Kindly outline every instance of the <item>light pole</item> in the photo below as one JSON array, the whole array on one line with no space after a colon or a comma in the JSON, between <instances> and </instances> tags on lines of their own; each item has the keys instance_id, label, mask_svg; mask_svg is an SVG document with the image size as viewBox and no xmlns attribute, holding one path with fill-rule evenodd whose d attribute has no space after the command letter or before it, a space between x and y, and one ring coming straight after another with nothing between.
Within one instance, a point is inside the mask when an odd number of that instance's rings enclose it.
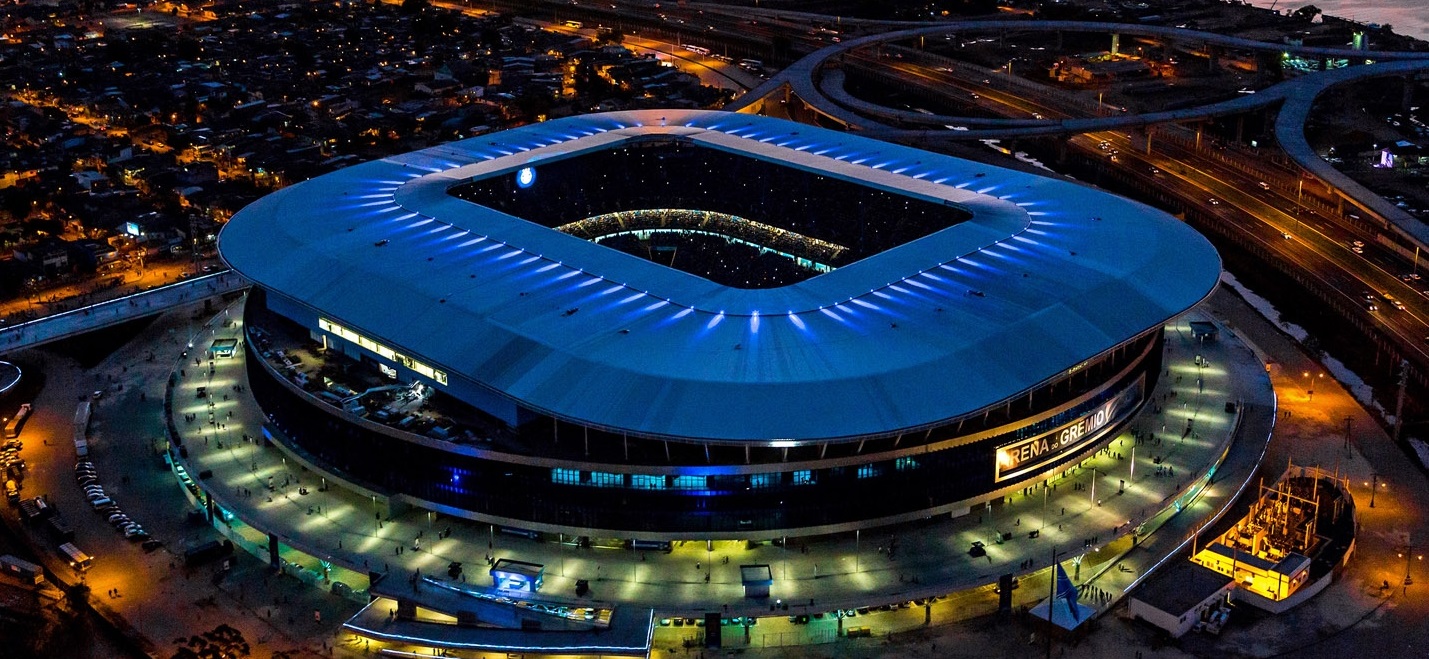
<instances>
[{"instance_id":1,"label":"light pole","mask_svg":"<svg viewBox=\"0 0 1429 659\"><path fill-rule=\"evenodd\" d=\"M1049 490L1051 489L1047 482L1044 479L1042 490L1043 488L1044 498L1041 519L1041 523L1039 526L1038 534L1040 535L1041 531L1045 529L1047 516L1047 507Z\"/></svg>"},{"instance_id":2,"label":"light pole","mask_svg":"<svg viewBox=\"0 0 1429 659\"><path fill-rule=\"evenodd\" d=\"M1312 402L1313 400L1315 379L1307 370L1303 375L1307 383L1307 402ZM1318 377L1323 379L1323 373L1319 373Z\"/></svg>"},{"instance_id":3,"label":"light pole","mask_svg":"<svg viewBox=\"0 0 1429 659\"><path fill-rule=\"evenodd\" d=\"M1403 580L1403 586L1402 593L1407 593L1407 586L1412 585L1413 581L1410 573L1413 559L1417 557L1413 552L1416 547L1409 543L1409 536L1406 536L1406 543L1405 547L1400 554L1406 561L1406 571ZM1423 561L1423 555L1418 553L1417 559Z\"/></svg>"},{"instance_id":4,"label":"light pole","mask_svg":"<svg viewBox=\"0 0 1429 659\"><path fill-rule=\"evenodd\" d=\"M1369 507L1374 508L1375 506L1375 496L1378 486L1378 474L1372 474L1371 497Z\"/></svg>"},{"instance_id":5,"label":"light pole","mask_svg":"<svg viewBox=\"0 0 1429 659\"><path fill-rule=\"evenodd\" d=\"M856 538L855 553L854 557L855 559L855 573L859 573L859 553L861 545L861 529L856 529L855 532Z\"/></svg>"}]
</instances>

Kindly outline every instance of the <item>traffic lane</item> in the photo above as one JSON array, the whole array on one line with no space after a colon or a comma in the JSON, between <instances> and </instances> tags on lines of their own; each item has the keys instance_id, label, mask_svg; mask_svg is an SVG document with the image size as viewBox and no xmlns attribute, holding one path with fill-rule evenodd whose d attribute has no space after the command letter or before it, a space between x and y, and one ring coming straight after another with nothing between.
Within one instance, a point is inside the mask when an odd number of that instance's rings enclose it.
<instances>
[{"instance_id":1,"label":"traffic lane","mask_svg":"<svg viewBox=\"0 0 1429 659\"><path fill-rule=\"evenodd\" d=\"M1272 187L1261 188L1258 180L1256 186L1236 186L1239 190L1308 225L1331 239L1340 241L1345 248L1353 250L1355 240L1364 243L1360 248L1387 272L1397 277L1410 271L1414 266L1404 255L1390 249L1379 246L1377 234L1343 218L1328 217L1290 197L1287 190L1284 195ZM1213 158L1203 158L1175 142L1163 141L1160 148L1165 151L1177 154L1179 160L1199 163L1202 170L1223 181L1246 180L1247 174ZM1248 167L1255 166L1247 162Z\"/></svg>"},{"instance_id":2,"label":"traffic lane","mask_svg":"<svg viewBox=\"0 0 1429 659\"><path fill-rule=\"evenodd\" d=\"M1071 117L1066 111L1008 93L989 84L980 83L978 78L963 76L953 72L899 60L890 60L865 55L856 59L867 66L880 66L906 76L911 76L910 85L922 80L931 83L945 90L949 88L956 89L966 96L950 96L949 100L962 107L986 110L990 117L942 117L955 123L960 119L995 118L1000 119L1008 117L1004 110L1011 110L1030 119L1036 119L1040 115L1045 118L1059 119Z\"/></svg>"},{"instance_id":3,"label":"traffic lane","mask_svg":"<svg viewBox=\"0 0 1429 659\"><path fill-rule=\"evenodd\" d=\"M1379 262L1361 257L1350 249L1356 236L1337 223L1326 220L1316 225L1326 233L1298 233L1305 250L1296 250L1284 240L1287 226L1302 219L1253 193L1257 189L1239 185L1246 175L1206 158L1175 159L1163 153L1159 159L1136 150L1130 136L1109 132L1070 142L1077 148L1090 149L1090 142L1100 136L1127 149L1113 165L1130 166L1134 175L1141 176L1153 165L1174 173L1179 184L1171 189L1183 199L1205 211L1231 221L1250 237L1259 239L1263 247L1300 266L1335 292L1352 308L1359 308L1368 320L1381 326L1421 362L1429 360L1429 328L1426 324L1424 310L1429 304L1420 290L1399 279L1401 265L1388 250L1373 247L1369 255ZM1363 296L1367 288L1377 296L1372 312ZM1269 236L1255 225L1272 227L1281 238L1278 242ZM1398 300L1407 307L1401 311L1390 300ZM1219 199L1219 204L1210 204L1212 197ZM1185 152L1172 145L1170 150Z\"/></svg>"},{"instance_id":4,"label":"traffic lane","mask_svg":"<svg viewBox=\"0 0 1429 659\"><path fill-rule=\"evenodd\" d=\"M1315 239L1285 240L1285 232L1263 218L1278 212L1285 218L1291 217L1238 187L1209 177L1218 186L1208 187L1205 180L1181 175L1169 177L1172 184L1169 188L1204 212L1211 213L1240 227L1249 237L1257 239L1265 249L1278 254L1289 262L1300 264L1326 284L1326 288L1338 292L1348 304L1361 308L1375 321L1389 329L1421 357L1429 358L1423 338L1429 331L1422 315L1413 309L1423 304L1422 295L1384 270L1363 268L1364 261L1347 258L1357 256L1328 237L1321 236L1317 245ZM1376 304L1379 312L1370 312L1364 300L1363 289L1367 284L1378 297ZM1129 166L1145 166L1148 161L1138 152L1130 151L1126 161ZM1074 146L1086 149L1093 138L1074 140ZM1410 307L1402 312L1393 306L1391 299L1398 299ZM1184 174L1189 165L1181 162L1182 167L1171 170ZM1219 193L1217 205L1208 201ZM1201 200L1201 193L1210 195Z\"/></svg>"},{"instance_id":5,"label":"traffic lane","mask_svg":"<svg viewBox=\"0 0 1429 659\"><path fill-rule=\"evenodd\" d=\"M1227 181L1241 181L1247 177L1244 173L1195 154L1185 154L1185 160L1173 159L1167 165L1182 175L1189 188L1182 188L1181 197L1204 210L1209 204L1218 216L1225 217L1231 210L1217 207L1228 202L1240 207L1253 206L1259 201L1258 213L1249 212L1228 217L1250 235L1270 231L1283 242L1287 223L1301 221L1265 200L1256 199L1241 187ZM1326 272L1344 272L1350 276L1326 287L1343 296L1347 303L1359 305L1356 289L1359 285L1368 284L1380 292L1397 291L1402 302L1409 287L1388 271L1396 269L1391 265L1384 269L1369 261L1352 262L1340 252L1350 253L1348 249L1342 249L1335 238L1322 234L1318 238L1306 241L1307 253L1290 262L1321 259L1334 264L1322 269ZM1423 323L1415 313L1372 317L1424 356L1429 357L1420 341L1408 338L1423 335ZM1031 112L1030 107L1044 107L996 90L984 90L980 97L1001 107L1024 113ZM1130 135L1108 134L1130 153L1136 153ZM894 63L900 74L931 78L933 74ZM1337 225L1324 221L1315 227L1344 236L1355 236ZM1287 250L1268 235L1263 238L1266 248L1279 253ZM1282 214L1282 226L1266 221L1262 216ZM1185 175L1188 170L1200 173L1203 180L1193 180ZM1210 199L1217 194L1226 198L1221 204L1211 204ZM1181 151L1174 143L1168 143L1167 148ZM1420 296L1416 289L1413 300L1418 304ZM1206 197L1197 197L1198 193L1209 193ZM1042 108L1055 113L1052 108Z\"/></svg>"},{"instance_id":6,"label":"traffic lane","mask_svg":"<svg viewBox=\"0 0 1429 659\"><path fill-rule=\"evenodd\" d=\"M729 69L742 73L736 66L711 58L706 58L677 47L676 45L637 37L627 37L623 45L638 53L648 53L665 56L673 60L678 60L684 66L677 66L680 70L696 76L704 85L732 90L737 93L743 93L758 85L743 76L736 77Z\"/></svg>"},{"instance_id":7,"label":"traffic lane","mask_svg":"<svg viewBox=\"0 0 1429 659\"><path fill-rule=\"evenodd\" d=\"M1106 134L1109 138L1119 141L1128 151L1125 157L1133 167L1132 173L1141 175L1135 165L1157 166L1170 169L1188 182L1197 183L1208 195L1206 202L1213 198L1224 204L1231 204L1244 210L1250 215L1274 227L1276 231L1288 233L1292 223L1301 224L1302 218L1265 199L1258 188L1247 188L1239 185L1242 174L1198 167L1202 164L1179 161L1173 166L1163 158L1159 161L1132 149L1129 138L1116 134ZM1355 241L1365 242L1335 223L1320 223L1312 226L1320 236L1322 250L1335 261L1348 254L1349 259L1341 261L1348 270L1359 271L1358 265L1361 260L1379 273L1368 282L1380 286L1382 291L1403 296L1413 293L1410 299L1420 297L1419 292L1402 281L1391 283L1389 279L1398 280L1406 270L1391 251L1366 244L1359 246L1367 258L1356 261ZM1187 176L1191 172L1198 173L1199 177Z\"/></svg>"}]
</instances>

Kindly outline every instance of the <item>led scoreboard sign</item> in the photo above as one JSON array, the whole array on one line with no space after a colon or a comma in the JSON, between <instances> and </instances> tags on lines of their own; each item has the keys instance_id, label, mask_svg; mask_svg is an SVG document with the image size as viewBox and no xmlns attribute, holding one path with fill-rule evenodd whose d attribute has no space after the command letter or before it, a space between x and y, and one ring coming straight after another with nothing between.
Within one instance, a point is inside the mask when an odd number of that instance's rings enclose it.
<instances>
[{"instance_id":1,"label":"led scoreboard sign","mask_svg":"<svg viewBox=\"0 0 1429 659\"><path fill-rule=\"evenodd\" d=\"M1143 380L1138 380L1135 384L1101 405L1075 420L1047 432L1000 446L996 450L995 481L1001 481L1019 476L1038 469L1054 461L1066 453L1074 451L1100 438L1104 429L1124 417L1135 407L1140 397Z\"/></svg>"}]
</instances>

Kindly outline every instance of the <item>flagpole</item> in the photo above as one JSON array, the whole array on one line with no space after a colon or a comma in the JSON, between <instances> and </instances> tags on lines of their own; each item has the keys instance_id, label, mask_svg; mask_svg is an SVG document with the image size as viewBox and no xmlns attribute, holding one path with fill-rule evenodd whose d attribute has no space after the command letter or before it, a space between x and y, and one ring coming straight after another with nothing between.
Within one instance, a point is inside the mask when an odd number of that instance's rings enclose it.
<instances>
[{"instance_id":1,"label":"flagpole","mask_svg":"<svg viewBox=\"0 0 1429 659\"><path fill-rule=\"evenodd\" d=\"M1053 608L1056 597L1056 590L1058 579L1056 571L1057 567L1057 553L1055 544L1053 544L1051 551L1051 556L1052 560L1049 569L1049 598L1047 602L1047 616L1048 628L1045 633L1047 638L1046 643L1046 659L1051 659L1052 655L1052 646Z\"/></svg>"}]
</instances>

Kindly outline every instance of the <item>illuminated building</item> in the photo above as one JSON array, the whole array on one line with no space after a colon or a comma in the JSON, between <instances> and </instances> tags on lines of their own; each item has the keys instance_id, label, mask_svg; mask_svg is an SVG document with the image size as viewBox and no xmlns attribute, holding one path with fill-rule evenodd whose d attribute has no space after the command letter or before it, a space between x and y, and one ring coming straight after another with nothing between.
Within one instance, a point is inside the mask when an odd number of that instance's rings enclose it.
<instances>
[{"instance_id":1,"label":"illuminated building","mask_svg":"<svg viewBox=\"0 0 1429 659\"><path fill-rule=\"evenodd\" d=\"M364 492L498 525L505 530L656 542L697 538L765 538L847 531L968 512L1078 462L1110 440L1144 403L1162 370L1162 324L1202 301L1216 287L1220 260L1204 238L1160 211L1080 185L765 117L705 111L658 110L590 115L536 124L350 167L269 195L236 215L219 237L223 258L257 286L247 311L249 342L264 350L263 332L289 332L387 375L392 386L465 419L441 424L294 372L273 359L249 359L251 386L278 440Z\"/></svg>"}]
</instances>

